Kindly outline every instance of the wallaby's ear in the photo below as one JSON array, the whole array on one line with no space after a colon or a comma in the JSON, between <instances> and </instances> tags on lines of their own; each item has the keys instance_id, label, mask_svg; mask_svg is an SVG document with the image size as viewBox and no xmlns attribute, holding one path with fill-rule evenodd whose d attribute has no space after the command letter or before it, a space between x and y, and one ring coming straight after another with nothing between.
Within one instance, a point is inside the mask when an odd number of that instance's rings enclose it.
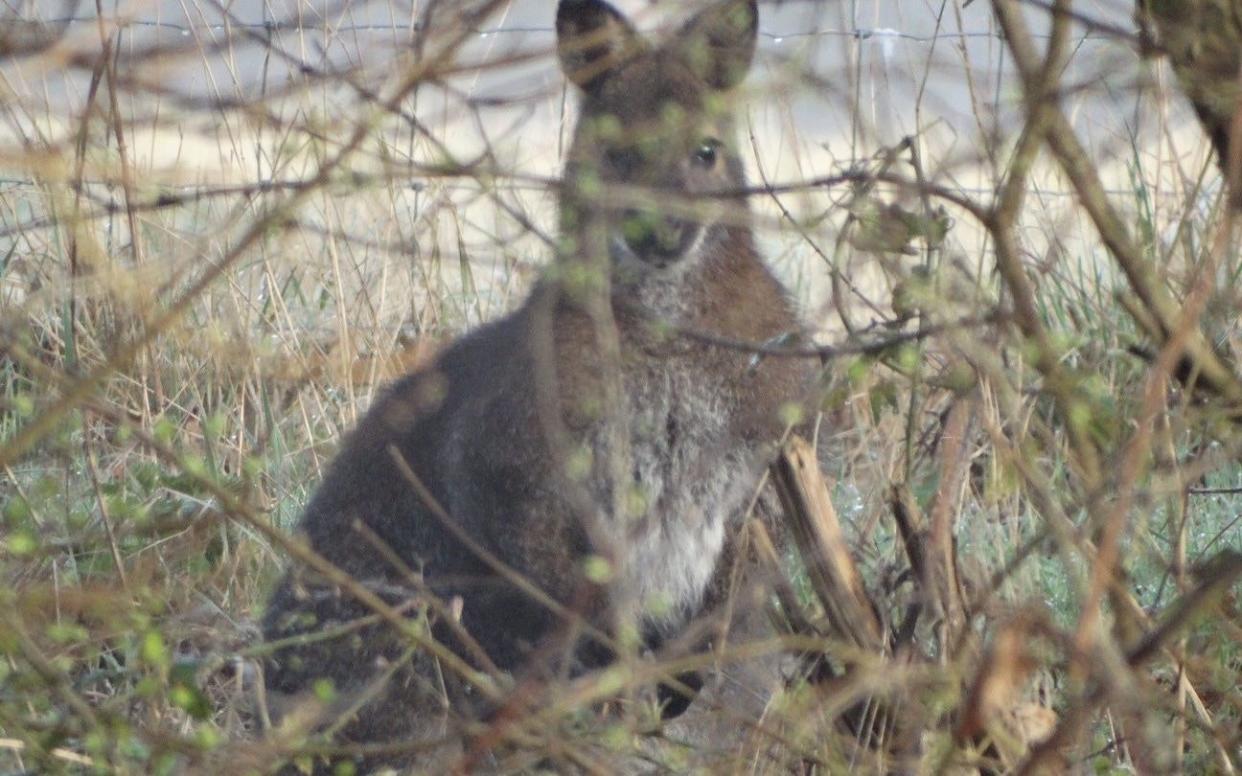
<instances>
[{"instance_id":1,"label":"wallaby's ear","mask_svg":"<svg viewBox=\"0 0 1242 776\"><path fill-rule=\"evenodd\" d=\"M570 80L584 90L589 91L619 63L637 53L645 44L626 18L604 0L560 0L556 19L557 47L562 69Z\"/></svg>"},{"instance_id":2,"label":"wallaby's ear","mask_svg":"<svg viewBox=\"0 0 1242 776\"><path fill-rule=\"evenodd\" d=\"M722 0L703 10L690 19L671 43L690 67L709 85L720 90L731 89L741 82L748 72L756 47L758 27L758 12L755 0Z\"/></svg>"}]
</instances>

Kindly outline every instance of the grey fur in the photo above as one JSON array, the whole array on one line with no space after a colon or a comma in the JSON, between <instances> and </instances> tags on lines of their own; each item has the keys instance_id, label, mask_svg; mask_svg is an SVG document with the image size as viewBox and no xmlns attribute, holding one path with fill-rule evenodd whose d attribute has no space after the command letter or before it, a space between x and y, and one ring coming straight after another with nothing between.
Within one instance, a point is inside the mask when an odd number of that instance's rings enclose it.
<instances>
[{"instance_id":1,"label":"grey fur","mask_svg":"<svg viewBox=\"0 0 1242 776\"><path fill-rule=\"evenodd\" d=\"M769 357L754 368L748 353L709 346L673 333L679 326L757 343L799 328L790 301L757 254L744 209L736 204L729 220L718 202L708 201L701 216L657 214L668 234L684 236L676 249L633 227L631 211L590 200L581 177L590 170L603 180L689 196L744 185L730 116L709 114L705 97L720 85L733 86L754 50L755 3L731 0L705 10L666 44L644 44L621 16L600 0L562 0L558 15L562 61L584 90L582 116L569 156L562 199L563 235L574 250L558 256L554 275L540 283L520 309L457 340L430 365L393 384L349 435L302 518L301 528L313 549L396 604L417 596L419 589L352 525L360 520L442 600L461 602L461 623L500 668L524 678L579 671L609 660L609 650L582 639L553 613L517 589L449 532L393 461L399 455L464 534L594 626L608 632L626 610L653 642L675 636L702 607L727 538L727 521L741 512L781 432L780 407L804 396L812 376L805 362ZM332 680L342 701L326 711L337 713L386 671L391 680L339 729L338 739L357 742L418 741L452 729L451 721L489 714L467 691L454 694L425 655L393 669L409 645L387 625L373 625L344 638L306 643L276 652L264 667L269 695L298 700L318 677ZM349 596L294 567L273 595L264 626L269 640L297 635L369 614ZM599 318L575 290L557 279L609 263L621 392L610 405ZM595 553L610 558L614 574L606 584L588 578L586 559ZM629 148L638 136L658 139L656 150L612 161L609 151ZM573 36L589 34L602 23L615 38L592 47L574 46ZM607 141L598 131L605 115L615 116L625 132ZM720 142L719 161L701 151L707 133ZM465 657L471 653L435 627ZM368 761L408 762L414 755ZM615 482L619 460L628 481ZM638 504L621 515L616 504Z\"/></svg>"}]
</instances>

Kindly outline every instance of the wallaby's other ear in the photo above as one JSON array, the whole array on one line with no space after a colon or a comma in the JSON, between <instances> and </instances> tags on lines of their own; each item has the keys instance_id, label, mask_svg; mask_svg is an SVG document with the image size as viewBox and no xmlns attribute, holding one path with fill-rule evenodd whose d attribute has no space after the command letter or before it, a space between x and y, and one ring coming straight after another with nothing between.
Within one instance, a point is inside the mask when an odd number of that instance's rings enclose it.
<instances>
[{"instance_id":1,"label":"wallaby's other ear","mask_svg":"<svg viewBox=\"0 0 1242 776\"><path fill-rule=\"evenodd\" d=\"M644 43L627 19L604 0L561 0L558 7L556 23L558 53L563 71L571 81L584 90L589 91L619 63L641 50Z\"/></svg>"},{"instance_id":2,"label":"wallaby's other ear","mask_svg":"<svg viewBox=\"0 0 1242 776\"><path fill-rule=\"evenodd\" d=\"M719 90L731 89L741 82L748 72L756 47L758 28L758 12L755 0L723 0L699 12L686 23L677 37L670 43L691 68L711 86Z\"/></svg>"}]
</instances>

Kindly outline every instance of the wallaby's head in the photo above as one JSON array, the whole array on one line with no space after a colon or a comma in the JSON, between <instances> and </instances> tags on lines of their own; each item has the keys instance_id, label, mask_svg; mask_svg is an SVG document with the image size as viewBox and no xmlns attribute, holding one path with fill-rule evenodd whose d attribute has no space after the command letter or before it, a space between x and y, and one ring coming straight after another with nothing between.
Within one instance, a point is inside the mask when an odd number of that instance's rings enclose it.
<instances>
[{"instance_id":1,"label":"wallaby's head","mask_svg":"<svg viewBox=\"0 0 1242 776\"><path fill-rule=\"evenodd\" d=\"M756 44L757 12L754 0L723 0L701 11L673 35L654 45L644 40L624 16L602 0L560 0L556 25L561 68L583 94L581 114L567 161L562 202L563 230L579 249L606 250L613 263L637 274L692 264L721 232L725 208L713 193L739 188L744 180L727 93L742 81L750 66Z\"/></svg>"}]
</instances>

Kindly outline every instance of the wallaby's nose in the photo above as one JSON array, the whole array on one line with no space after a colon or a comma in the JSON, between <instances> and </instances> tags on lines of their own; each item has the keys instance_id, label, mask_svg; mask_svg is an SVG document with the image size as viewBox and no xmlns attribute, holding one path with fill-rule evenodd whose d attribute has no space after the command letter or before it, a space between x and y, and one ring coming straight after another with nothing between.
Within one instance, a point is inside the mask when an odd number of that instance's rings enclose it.
<instances>
[{"instance_id":1,"label":"wallaby's nose","mask_svg":"<svg viewBox=\"0 0 1242 776\"><path fill-rule=\"evenodd\" d=\"M622 215L621 234L626 244L638 258L659 266L666 266L681 257L690 247L700 226L694 222L662 215L652 209L627 209Z\"/></svg>"}]
</instances>

